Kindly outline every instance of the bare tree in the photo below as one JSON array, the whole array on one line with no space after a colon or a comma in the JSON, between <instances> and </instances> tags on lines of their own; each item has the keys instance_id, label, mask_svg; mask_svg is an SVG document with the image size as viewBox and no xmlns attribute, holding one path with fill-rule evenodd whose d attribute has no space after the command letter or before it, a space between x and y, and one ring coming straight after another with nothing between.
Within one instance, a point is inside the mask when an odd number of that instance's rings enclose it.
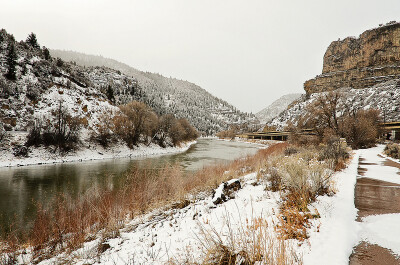
<instances>
[{"instance_id":1,"label":"bare tree","mask_svg":"<svg viewBox=\"0 0 400 265\"><path fill-rule=\"evenodd\" d=\"M324 134L328 129L338 135L340 130L338 118L339 114L339 102L341 98L341 93L336 91L331 91L327 93L321 93L311 104L306 107L306 114L298 120L298 126L302 128L310 128L314 129L317 134L322 138Z\"/></svg>"},{"instance_id":2,"label":"bare tree","mask_svg":"<svg viewBox=\"0 0 400 265\"><path fill-rule=\"evenodd\" d=\"M116 130L119 135L125 140L130 148L131 148L139 142L141 136L146 137L150 135L154 131L157 126L157 117L155 113L145 104L141 102L134 101L124 105L120 106L120 108L122 115L115 117L116 126Z\"/></svg>"}]
</instances>

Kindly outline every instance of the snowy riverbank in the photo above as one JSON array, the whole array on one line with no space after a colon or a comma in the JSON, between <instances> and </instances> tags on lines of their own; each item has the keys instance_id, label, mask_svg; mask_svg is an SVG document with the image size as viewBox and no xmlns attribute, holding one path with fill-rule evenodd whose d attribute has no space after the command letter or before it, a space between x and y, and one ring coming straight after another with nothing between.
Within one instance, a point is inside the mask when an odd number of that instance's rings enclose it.
<instances>
[{"instance_id":1,"label":"snowy riverbank","mask_svg":"<svg viewBox=\"0 0 400 265\"><path fill-rule=\"evenodd\" d=\"M15 157L11 151L4 151L0 152L0 167L8 167L47 164L96 160L132 157L154 156L168 154L183 152L187 151L196 141L186 143L182 143L180 147L169 147L163 148L155 144L150 144L149 146L141 144L133 149L128 148L125 144L119 144L106 149L99 145L87 145L75 151L61 156L57 153L52 152L43 147L33 148L30 151L28 157Z\"/></svg>"},{"instance_id":2,"label":"snowy riverbank","mask_svg":"<svg viewBox=\"0 0 400 265\"><path fill-rule=\"evenodd\" d=\"M235 244L241 244L248 228L264 226L263 231L268 238L278 246L278 233L275 227L280 212L279 205L281 201L280 193L266 190L267 183L257 181L257 173L252 173L240 178L241 188L235 194L235 198L217 205L213 204L213 199L211 195L196 196L197 200L182 209L156 210L149 214L136 218L122 229L120 235L103 243L100 238L85 244L83 248L77 250L70 254L64 254L42 262L41 264L53 264L59 260L69 260L71 264L165 264L172 261L176 264L191 263L204 259L207 252L204 243L211 236L227 244L233 239ZM310 237L302 242L293 239L284 241L291 251L290 257L296 260L303 259L304 264L347 264L353 247L357 243L359 226L355 220L357 216L357 211L354 205L354 188L356 181L359 154L356 152L347 168L333 176L336 190L336 194L332 196L327 195L318 197L316 202L310 206L311 211L319 214L320 218L313 219L307 233ZM98 253L99 245L106 244L107 248L103 253Z\"/></svg>"}]
</instances>

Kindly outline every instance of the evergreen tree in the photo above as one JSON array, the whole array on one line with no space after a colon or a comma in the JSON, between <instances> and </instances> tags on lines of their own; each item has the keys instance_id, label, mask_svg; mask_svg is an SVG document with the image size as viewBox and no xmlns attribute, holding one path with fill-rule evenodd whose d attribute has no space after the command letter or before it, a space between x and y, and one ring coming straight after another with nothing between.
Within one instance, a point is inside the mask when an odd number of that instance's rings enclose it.
<instances>
[{"instance_id":1,"label":"evergreen tree","mask_svg":"<svg viewBox=\"0 0 400 265\"><path fill-rule=\"evenodd\" d=\"M62 67L64 64L63 60L61 58L57 58L56 60L56 64L58 67Z\"/></svg>"},{"instance_id":2,"label":"evergreen tree","mask_svg":"<svg viewBox=\"0 0 400 265\"><path fill-rule=\"evenodd\" d=\"M2 45L5 38L4 37L2 31L0 31L0 53L2 50L2 46L4 45Z\"/></svg>"},{"instance_id":3,"label":"evergreen tree","mask_svg":"<svg viewBox=\"0 0 400 265\"><path fill-rule=\"evenodd\" d=\"M16 80L16 66L17 56L14 44L12 41L10 44L9 50L6 56L6 58L8 69L6 75L7 78L11 80Z\"/></svg>"},{"instance_id":4,"label":"evergreen tree","mask_svg":"<svg viewBox=\"0 0 400 265\"><path fill-rule=\"evenodd\" d=\"M107 89L107 98L112 102L114 102L114 92L110 84Z\"/></svg>"},{"instance_id":5,"label":"evergreen tree","mask_svg":"<svg viewBox=\"0 0 400 265\"><path fill-rule=\"evenodd\" d=\"M40 46L37 41L36 35L32 32L31 35L30 33L26 40L26 42L34 48L40 48Z\"/></svg>"},{"instance_id":6,"label":"evergreen tree","mask_svg":"<svg viewBox=\"0 0 400 265\"><path fill-rule=\"evenodd\" d=\"M28 57L25 57L23 62L22 71L22 75L26 75L27 71L27 65L30 64L30 59L29 61Z\"/></svg>"},{"instance_id":7,"label":"evergreen tree","mask_svg":"<svg viewBox=\"0 0 400 265\"><path fill-rule=\"evenodd\" d=\"M45 47L43 47L43 52L45 60L50 60L51 58L51 56L49 50Z\"/></svg>"}]
</instances>

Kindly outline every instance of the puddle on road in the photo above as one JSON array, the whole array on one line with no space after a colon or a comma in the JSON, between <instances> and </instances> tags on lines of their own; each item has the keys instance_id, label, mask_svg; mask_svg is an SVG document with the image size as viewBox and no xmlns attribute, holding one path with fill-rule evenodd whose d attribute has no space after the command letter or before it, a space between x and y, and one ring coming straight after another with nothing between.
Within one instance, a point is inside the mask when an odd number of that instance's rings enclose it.
<instances>
[{"instance_id":1,"label":"puddle on road","mask_svg":"<svg viewBox=\"0 0 400 265\"><path fill-rule=\"evenodd\" d=\"M366 165L378 165L375 163L369 163L365 162L365 158L359 158L358 175L361 177L358 177L355 189L355 205L358 210L358 216L357 221L361 222L361 218L365 216L394 213L400 213L400 185L375 179L363 177L368 170L361 166ZM349 260L349 265L394 264L400 264L400 258L396 256L389 250L378 245L370 244L366 242L362 242L353 248L353 252ZM382 166L389 166L398 168L400 171L400 164L388 159L386 159Z\"/></svg>"},{"instance_id":2,"label":"puddle on road","mask_svg":"<svg viewBox=\"0 0 400 265\"><path fill-rule=\"evenodd\" d=\"M355 205L358 210L359 208L358 217L358 221L361 221L361 218L370 215L394 213L400 213L400 185L371 178L359 177L357 180L355 191ZM367 163L364 158L360 157L359 160L358 172L359 176L364 176L368 169L361 166L365 165L378 165L375 163ZM381 165L395 167L400 170L400 164L388 159Z\"/></svg>"},{"instance_id":3,"label":"puddle on road","mask_svg":"<svg viewBox=\"0 0 400 265\"><path fill-rule=\"evenodd\" d=\"M370 265L385 264L389 265L400 264L400 258L394 255L391 251L387 249L374 244L370 244L366 242L362 242L354 248L353 252L350 257L349 264L352 265Z\"/></svg>"},{"instance_id":4,"label":"puddle on road","mask_svg":"<svg viewBox=\"0 0 400 265\"><path fill-rule=\"evenodd\" d=\"M358 217L358 221L360 221L360 218L370 215L382 214L395 213L400 213L400 185L382 181L368 178L358 178L355 191L355 205L358 210L359 208Z\"/></svg>"}]
</instances>

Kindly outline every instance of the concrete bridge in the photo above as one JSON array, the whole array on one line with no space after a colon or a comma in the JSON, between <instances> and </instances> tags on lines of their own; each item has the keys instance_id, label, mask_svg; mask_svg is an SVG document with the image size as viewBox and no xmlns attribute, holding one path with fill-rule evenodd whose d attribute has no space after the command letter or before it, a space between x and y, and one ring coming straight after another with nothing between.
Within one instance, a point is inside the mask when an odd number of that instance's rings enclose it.
<instances>
[{"instance_id":1,"label":"concrete bridge","mask_svg":"<svg viewBox=\"0 0 400 265\"><path fill-rule=\"evenodd\" d=\"M385 122L380 124L381 127L384 135L387 140L400 140L400 121L395 121L397 122Z\"/></svg>"},{"instance_id":2,"label":"concrete bridge","mask_svg":"<svg viewBox=\"0 0 400 265\"><path fill-rule=\"evenodd\" d=\"M259 132L246 133L244 134L238 135L238 137L250 139L272 140L286 141L291 133L290 131L272 131L274 130L269 131L265 130L267 131ZM303 129L301 133L301 134L308 135L315 135L315 134L312 129Z\"/></svg>"},{"instance_id":3,"label":"concrete bridge","mask_svg":"<svg viewBox=\"0 0 400 265\"><path fill-rule=\"evenodd\" d=\"M262 132L254 132L242 134L236 136L243 138L250 139L273 140L286 141L291 132L287 131L280 131L266 130ZM400 140L400 121L395 122L389 122L381 123L380 126L383 131L384 137L388 140ZM301 134L306 135L315 135L312 129L303 129Z\"/></svg>"}]
</instances>

